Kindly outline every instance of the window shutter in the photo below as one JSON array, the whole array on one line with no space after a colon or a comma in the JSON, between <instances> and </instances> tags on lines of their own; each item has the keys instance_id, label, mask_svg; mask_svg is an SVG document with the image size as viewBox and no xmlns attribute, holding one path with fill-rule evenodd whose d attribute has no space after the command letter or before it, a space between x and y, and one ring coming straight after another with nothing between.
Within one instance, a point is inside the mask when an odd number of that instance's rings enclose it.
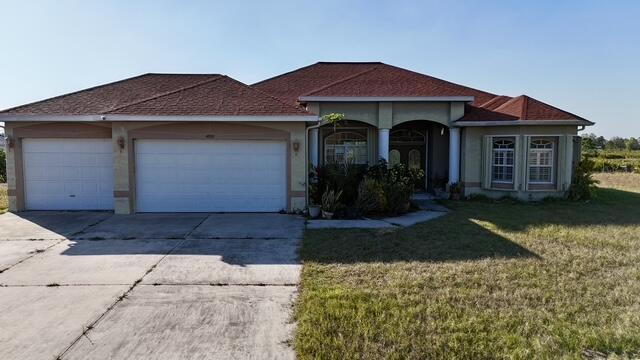
<instances>
[{"instance_id":1,"label":"window shutter","mask_svg":"<svg viewBox=\"0 0 640 360\"><path fill-rule=\"evenodd\" d=\"M521 174L522 172L522 182L524 190L528 190L529 186L529 154L531 142L531 136L526 135L528 136L524 136L523 147L523 154L521 158L523 159L523 164Z\"/></svg>"},{"instance_id":2,"label":"window shutter","mask_svg":"<svg viewBox=\"0 0 640 360\"><path fill-rule=\"evenodd\" d=\"M484 136L482 146L482 155L481 184L482 188L486 189L490 189L491 185L491 172L492 150L492 136Z\"/></svg>"},{"instance_id":3,"label":"window shutter","mask_svg":"<svg viewBox=\"0 0 640 360\"><path fill-rule=\"evenodd\" d=\"M522 190L521 186L522 182L521 170L522 168L521 164L523 163L523 158L521 152L522 141L521 140L521 136L515 136L514 153L514 167L513 171L514 181L514 190L519 191L517 190Z\"/></svg>"},{"instance_id":4,"label":"window shutter","mask_svg":"<svg viewBox=\"0 0 640 360\"><path fill-rule=\"evenodd\" d=\"M566 136L560 136L558 140L558 149L557 172L557 191L563 191L566 189L565 182L571 179L566 179L566 172L565 170L567 165L566 162L566 158L567 150L566 152L567 143Z\"/></svg>"}]
</instances>

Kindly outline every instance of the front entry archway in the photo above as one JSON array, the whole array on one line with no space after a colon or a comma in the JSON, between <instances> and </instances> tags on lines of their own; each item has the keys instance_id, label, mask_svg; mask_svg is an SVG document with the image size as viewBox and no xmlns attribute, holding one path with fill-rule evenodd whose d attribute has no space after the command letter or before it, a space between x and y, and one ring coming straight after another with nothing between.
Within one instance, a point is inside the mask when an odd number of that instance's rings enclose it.
<instances>
[{"instance_id":1,"label":"front entry archway","mask_svg":"<svg viewBox=\"0 0 640 360\"><path fill-rule=\"evenodd\" d=\"M427 143L427 129L419 129L401 128L390 131L389 158L389 164L392 166L398 164L403 164L409 168L420 169L427 173L427 155L428 150ZM427 189L426 177L425 175L424 189Z\"/></svg>"}]
</instances>

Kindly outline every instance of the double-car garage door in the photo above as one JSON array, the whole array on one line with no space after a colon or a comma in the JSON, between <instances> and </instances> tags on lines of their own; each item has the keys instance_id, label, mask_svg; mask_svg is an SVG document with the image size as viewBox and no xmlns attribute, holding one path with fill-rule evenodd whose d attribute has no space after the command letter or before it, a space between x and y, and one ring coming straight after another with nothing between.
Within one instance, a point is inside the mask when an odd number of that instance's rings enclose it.
<instances>
[{"instance_id":1,"label":"double-car garage door","mask_svg":"<svg viewBox=\"0 0 640 360\"><path fill-rule=\"evenodd\" d=\"M281 141L216 141L194 140L136 140L134 144L135 159L136 206L137 212L275 212L286 208L286 182L287 176L286 143ZM113 151L111 139L23 139L24 184L26 208L30 210L113 210Z\"/></svg>"}]
</instances>

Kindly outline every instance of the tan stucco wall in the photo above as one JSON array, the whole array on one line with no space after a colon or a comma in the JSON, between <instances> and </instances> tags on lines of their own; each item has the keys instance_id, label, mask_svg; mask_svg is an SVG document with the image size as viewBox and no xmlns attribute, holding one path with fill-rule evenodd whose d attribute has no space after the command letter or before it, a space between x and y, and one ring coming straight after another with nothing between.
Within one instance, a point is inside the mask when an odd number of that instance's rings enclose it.
<instances>
[{"instance_id":1,"label":"tan stucco wall","mask_svg":"<svg viewBox=\"0 0 640 360\"><path fill-rule=\"evenodd\" d=\"M568 139L577 135L577 126L505 126L503 127L467 127L462 129L461 154L461 180L465 186L465 195L482 194L495 198L509 196L527 200L536 200L552 196L563 196L571 181L571 163L573 147L569 141L563 152L564 156L557 159L557 173L562 175L557 178L561 180L560 188L565 190L554 190L548 191L524 189L523 185L524 169L526 165L526 152L521 150L517 152L516 158L515 189L503 190L493 190L482 187L483 164L482 151L483 138L488 135L493 136L513 136L522 139L526 136L562 136Z\"/></svg>"},{"instance_id":2,"label":"tan stucco wall","mask_svg":"<svg viewBox=\"0 0 640 360\"><path fill-rule=\"evenodd\" d=\"M199 122L195 123L171 122L125 122L103 123L18 123L6 122L6 134L14 139L14 147L7 152L7 167L10 211L20 211L24 209L21 142L21 138L112 138L113 144L114 168L114 212L121 214L129 214L135 212L135 139L145 138L166 139L206 139L229 140L281 140L287 142L288 162L288 195L289 211L296 211L305 208L305 185L306 177L305 154L306 149L305 132L305 124L301 122L247 122L229 123ZM124 149L118 144L121 137L124 141ZM293 149L296 142L299 146L297 152Z\"/></svg>"}]
</instances>

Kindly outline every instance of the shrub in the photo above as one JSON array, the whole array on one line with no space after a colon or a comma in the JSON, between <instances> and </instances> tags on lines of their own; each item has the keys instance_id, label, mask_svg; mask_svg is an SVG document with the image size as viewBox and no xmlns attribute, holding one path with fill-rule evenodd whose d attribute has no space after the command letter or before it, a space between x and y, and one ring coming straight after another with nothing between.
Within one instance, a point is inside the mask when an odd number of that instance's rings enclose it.
<instances>
[{"instance_id":1,"label":"shrub","mask_svg":"<svg viewBox=\"0 0 640 360\"><path fill-rule=\"evenodd\" d=\"M0 149L0 183L5 183L7 178L6 169L6 155L3 149Z\"/></svg>"},{"instance_id":2,"label":"shrub","mask_svg":"<svg viewBox=\"0 0 640 360\"><path fill-rule=\"evenodd\" d=\"M590 159L584 156L578 165L575 170L569 192L569 198L573 200L584 200L589 199L598 181L592 178L594 162Z\"/></svg>"},{"instance_id":3,"label":"shrub","mask_svg":"<svg viewBox=\"0 0 640 360\"><path fill-rule=\"evenodd\" d=\"M366 172L366 176L385 183L399 183L410 184L412 188L421 184L424 177L424 171L421 169L411 169L402 164L398 164L390 168L385 160L381 159L376 165L370 167Z\"/></svg>"},{"instance_id":4,"label":"shrub","mask_svg":"<svg viewBox=\"0 0 640 360\"><path fill-rule=\"evenodd\" d=\"M322 202L322 194L320 180L321 180L318 172L321 168L311 166L308 177L309 185L309 197L311 204L309 205L320 205Z\"/></svg>"},{"instance_id":5,"label":"shrub","mask_svg":"<svg viewBox=\"0 0 640 360\"><path fill-rule=\"evenodd\" d=\"M381 183L375 179L366 177L360 184L358 188L358 197L356 205L361 214L382 213L386 208L386 203L385 192Z\"/></svg>"},{"instance_id":6,"label":"shrub","mask_svg":"<svg viewBox=\"0 0 640 360\"><path fill-rule=\"evenodd\" d=\"M402 213L406 213L409 209L409 204L411 196L413 192L413 187L411 184L403 183L390 183L388 182L384 184L384 191L387 208L387 213L394 215Z\"/></svg>"},{"instance_id":7,"label":"shrub","mask_svg":"<svg viewBox=\"0 0 640 360\"><path fill-rule=\"evenodd\" d=\"M342 194L342 191L335 192L334 190L330 190L327 188L322 196L322 208L324 211L333 213L339 208L340 204L340 198Z\"/></svg>"},{"instance_id":8,"label":"shrub","mask_svg":"<svg viewBox=\"0 0 640 360\"><path fill-rule=\"evenodd\" d=\"M358 195L358 186L363 179L366 167L362 165L357 165L351 162L344 162L346 163L334 164L328 164L322 167L318 168L318 185L320 189L342 189L342 195L341 202L347 206L351 206L355 205Z\"/></svg>"}]
</instances>

